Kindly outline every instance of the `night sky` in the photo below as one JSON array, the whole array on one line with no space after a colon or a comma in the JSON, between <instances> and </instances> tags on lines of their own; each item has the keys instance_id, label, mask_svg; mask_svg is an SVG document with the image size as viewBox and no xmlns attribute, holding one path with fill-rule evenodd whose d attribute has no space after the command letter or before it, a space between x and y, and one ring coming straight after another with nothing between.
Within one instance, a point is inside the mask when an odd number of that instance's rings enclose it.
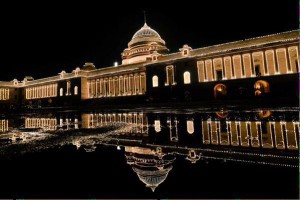
<instances>
[{"instance_id":1,"label":"night sky","mask_svg":"<svg viewBox=\"0 0 300 200\"><path fill-rule=\"evenodd\" d=\"M0 79L9 81L16 77L20 80L29 75L38 78L56 75L63 70L69 72L87 62L94 62L97 68L111 66L116 61L121 62L121 53L133 35L144 24L143 10L146 10L148 25L157 31L166 42L171 52L176 52L184 44L188 44L192 47L197 48L252 37L296 29L298 28L298 1L294 0L263 0L241 1L237 4L233 1L213 1L184 1L180 4L171 1L162 6L159 1L143 1L145 5L127 2L121 3L110 1L110 6L106 1L104 5L99 6L95 3L73 3L66 4L47 2L19 4L14 2L9 5L0 5L1 43L0 66L1 70Z\"/></svg>"}]
</instances>

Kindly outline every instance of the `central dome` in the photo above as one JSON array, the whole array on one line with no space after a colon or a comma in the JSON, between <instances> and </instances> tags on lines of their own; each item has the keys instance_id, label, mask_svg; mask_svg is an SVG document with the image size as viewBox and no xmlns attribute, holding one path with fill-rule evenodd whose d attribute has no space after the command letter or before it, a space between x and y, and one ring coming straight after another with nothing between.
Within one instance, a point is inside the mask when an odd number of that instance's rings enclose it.
<instances>
[{"instance_id":1,"label":"central dome","mask_svg":"<svg viewBox=\"0 0 300 200\"><path fill-rule=\"evenodd\" d=\"M128 44L128 48L125 49L121 55L122 55L122 62L123 64L127 64L143 62L147 61L147 59L151 58L152 54L155 52L159 54L165 54L169 51L165 45L165 41L161 38L159 34L145 23L143 27L138 30L133 36L131 40Z\"/></svg>"},{"instance_id":2,"label":"central dome","mask_svg":"<svg viewBox=\"0 0 300 200\"><path fill-rule=\"evenodd\" d=\"M159 34L154 30L151 28L145 23L143 27L140 30L136 32L132 38L133 39L141 37L156 37L161 38Z\"/></svg>"}]
</instances>

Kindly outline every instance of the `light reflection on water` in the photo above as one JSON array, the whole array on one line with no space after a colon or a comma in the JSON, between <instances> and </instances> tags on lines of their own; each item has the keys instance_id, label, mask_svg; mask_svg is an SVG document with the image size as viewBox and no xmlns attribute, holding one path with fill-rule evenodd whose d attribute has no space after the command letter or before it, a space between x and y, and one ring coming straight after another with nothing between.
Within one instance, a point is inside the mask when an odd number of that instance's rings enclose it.
<instances>
[{"instance_id":1,"label":"light reflection on water","mask_svg":"<svg viewBox=\"0 0 300 200\"><path fill-rule=\"evenodd\" d=\"M0 156L7 157L19 155L28 152L35 152L40 150L68 144L72 144L89 152L94 151L97 146L114 146L119 150L124 151L127 162L143 183L154 191L166 178L171 170L177 156L183 156L188 162L193 164L201 160L216 160L240 162L251 164L272 165L282 167L297 167L297 156L299 132L299 120L297 111L280 111L264 110L237 112L221 110L217 112L153 112L149 111L145 112L122 111L108 112L95 111L91 112L68 112L38 113L19 115L8 115L0 119Z\"/></svg>"}]
</instances>

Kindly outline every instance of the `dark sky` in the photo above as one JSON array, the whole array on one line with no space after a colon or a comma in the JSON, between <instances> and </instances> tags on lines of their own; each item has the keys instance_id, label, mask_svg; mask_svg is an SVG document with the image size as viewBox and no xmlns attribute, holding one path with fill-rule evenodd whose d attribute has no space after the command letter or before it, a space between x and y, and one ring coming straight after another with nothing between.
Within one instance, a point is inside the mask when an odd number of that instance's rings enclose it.
<instances>
[{"instance_id":1,"label":"dark sky","mask_svg":"<svg viewBox=\"0 0 300 200\"><path fill-rule=\"evenodd\" d=\"M230 0L224 1L186 1L179 4L172 1L163 6L159 4L163 1L144 1L140 4L127 1L121 4L117 2L106 1L104 6L84 1L80 3L51 3L54 1L40 1L40 3L20 4L14 2L9 5L0 5L1 48L0 61L0 80L10 80L14 78L23 79L25 75L30 75L36 78L55 75L63 70L69 72L85 62L94 62L97 68L111 66L114 61L122 62L120 54L127 45L133 35L143 24L143 10L147 11L147 23L162 36L171 52L175 52L186 43L195 48L267 34L296 29L298 28L298 1L294 0L258 0L234 2Z\"/></svg>"}]
</instances>

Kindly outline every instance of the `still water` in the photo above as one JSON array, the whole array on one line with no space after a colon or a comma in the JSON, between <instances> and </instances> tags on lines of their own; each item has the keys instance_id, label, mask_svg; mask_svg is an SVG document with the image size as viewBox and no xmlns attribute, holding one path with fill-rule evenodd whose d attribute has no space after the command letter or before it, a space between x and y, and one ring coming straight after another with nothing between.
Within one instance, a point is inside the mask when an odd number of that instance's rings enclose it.
<instances>
[{"instance_id":1,"label":"still water","mask_svg":"<svg viewBox=\"0 0 300 200\"><path fill-rule=\"evenodd\" d=\"M298 111L291 109L268 110L260 109L240 111L230 110L203 110L191 109L177 110L162 109L158 111L154 109L132 110L117 110L67 111L48 111L17 114L7 114L0 116L0 168L2 173L0 181L0 197L11 198L41 198L45 197L82 198L224 198L298 198L298 163L299 118Z\"/></svg>"}]
</instances>

